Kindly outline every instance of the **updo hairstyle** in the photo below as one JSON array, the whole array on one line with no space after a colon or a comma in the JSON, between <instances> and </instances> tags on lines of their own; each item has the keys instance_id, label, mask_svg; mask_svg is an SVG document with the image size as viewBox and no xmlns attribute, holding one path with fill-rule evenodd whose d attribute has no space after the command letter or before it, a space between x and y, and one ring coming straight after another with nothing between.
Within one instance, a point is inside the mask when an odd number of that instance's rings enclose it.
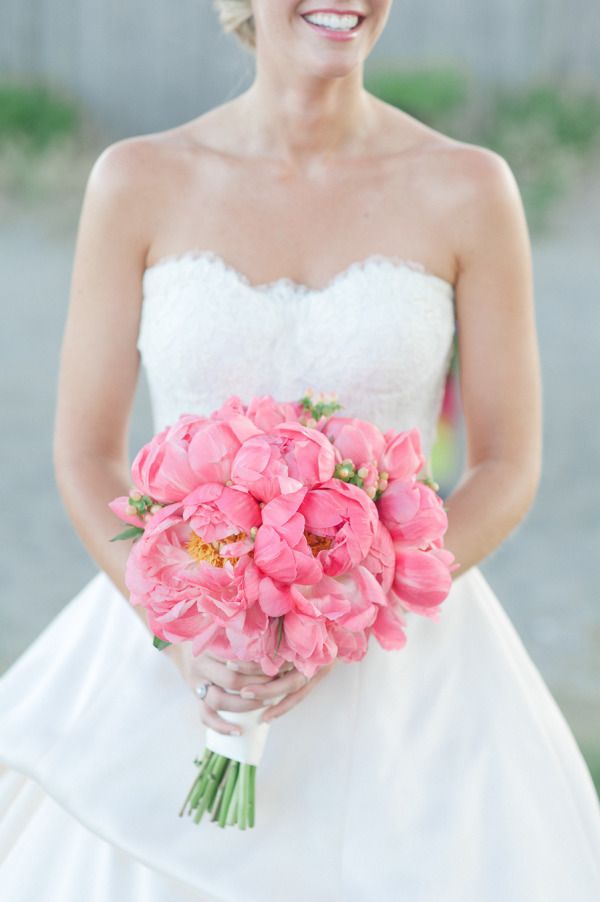
<instances>
[{"instance_id":1,"label":"updo hairstyle","mask_svg":"<svg viewBox=\"0 0 600 902\"><path fill-rule=\"evenodd\" d=\"M247 49L254 50L256 46L255 37L254 19L252 9L251 0L213 0L222 28L227 33L232 32Z\"/></svg>"}]
</instances>

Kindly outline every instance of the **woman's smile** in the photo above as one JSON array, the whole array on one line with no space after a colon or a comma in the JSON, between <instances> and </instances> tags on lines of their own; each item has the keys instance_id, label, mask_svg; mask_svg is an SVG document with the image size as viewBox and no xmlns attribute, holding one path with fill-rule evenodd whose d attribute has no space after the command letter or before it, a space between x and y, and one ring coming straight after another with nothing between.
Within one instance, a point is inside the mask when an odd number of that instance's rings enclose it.
<instances>
[{"instance_id":1,"label":"woman's smile","mask_svg":"<svg viewBox=\"0 0 600 902\"><path fill-rule=\"evenodd\" d=\"M354 11L349 10L341 12L324 9L318 9L301 15L301 17L312 30L331 40L340 41L345 41L353 39L360 29L366 16Z\"/></svg>"}]
</instances>

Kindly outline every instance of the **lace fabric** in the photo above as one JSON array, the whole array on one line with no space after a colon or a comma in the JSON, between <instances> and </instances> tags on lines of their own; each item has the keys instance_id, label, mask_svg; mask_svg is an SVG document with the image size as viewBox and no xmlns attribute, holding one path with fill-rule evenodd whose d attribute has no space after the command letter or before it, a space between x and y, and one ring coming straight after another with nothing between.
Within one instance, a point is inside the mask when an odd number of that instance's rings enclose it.
<instances>
[{"instance_id":1,"label":"lace fabric","mask_svg":"<svg viewBox=\"0 0 600 902\"><path fill-rule=\"evenodd\" d=\"M320 288L313 288L286 277L256 285L215 252L194 250L162 258L144 271L143 302L138 344L149 382L156 430L175 421L181 413L209 413L233 393L244 401L254 394L269 394L282 399L299 398L310 386L316 391L336 391L345 415L370 419L383 429L420 427L426 454L431 450L451 353L455 325L453 286L416 261L376 254L350 264Z\"/></svg>"}]
</instances>

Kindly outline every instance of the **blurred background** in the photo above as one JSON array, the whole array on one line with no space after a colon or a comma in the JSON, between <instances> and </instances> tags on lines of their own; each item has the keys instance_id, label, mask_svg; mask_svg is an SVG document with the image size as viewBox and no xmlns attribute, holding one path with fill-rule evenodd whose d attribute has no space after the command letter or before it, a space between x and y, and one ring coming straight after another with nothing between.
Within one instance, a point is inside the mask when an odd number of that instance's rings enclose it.
<instances>
[{"instance_id":1,"label":"blurred background","mask_svg":"<svg viewBox=\"0 0 600 902\"><path fill-rule=\"evenodd\" d=\"M532 236L538 322L544 381L544 474L536 503L524 522L481 567L574 730L595 779L600 787L600 594L596 566L600 545L597 464L600 454L600 413L597 402L600 314L600 8L590 0L437 0L435 7L418 0L396 0L385 32L366 63L366 88L454 138L494 148L508 160L520 184ZM2 0L0 11L0 270L3 424L2 464L4 517L0 524L1 589L0 671L4 671L96 571L64 513L53 480L51 450L57 367L68 296L75 234L84 185L92 163L105 146L118 138L171 127L237 95L253 81L253 56L221 31L209 0L127 0ZM434 457L434 472L445 494L451 490L463 461L464 435L455 378L458 360L449 379ZM141 376L129 442L132 454L152 433L146 385Z\"/></svg>"}]
</instances>

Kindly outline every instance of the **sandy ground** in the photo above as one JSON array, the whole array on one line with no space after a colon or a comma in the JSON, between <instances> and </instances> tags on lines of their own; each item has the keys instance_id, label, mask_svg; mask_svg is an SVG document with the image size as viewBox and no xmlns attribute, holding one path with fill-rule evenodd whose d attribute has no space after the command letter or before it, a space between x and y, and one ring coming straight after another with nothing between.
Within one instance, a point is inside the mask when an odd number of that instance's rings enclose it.
<instances>
[{"instance_id":1,"label":"sandy ground","mask_svg":"<svg viewBox=\"0 0 600 902\"><path fill-rule=\"evenodd\" d=\"M543 482L535 505L523 525L481 566L583 745L600 749L600 606L596 565L600 536L597 469L600 456L600 423L592 395L598 383L597 359L600 330L600 256L596 242L600 231L600 185L581 184L557 212L551 233L533 243L539 330L543 367L545 406L545 452ZM0 544L2 601L2 628L0 632L0 671L6 668L96 571L65 516L54 483L51 459L51 440L59 350L68 296L77 206L40 210L30 205L26 210L10 207L0 223L0 240L3 430L2 456L3 496ZM130 446L134 451L151 433L149 403L143 379L136 400Z\"/></svg>"}]
</instances>

